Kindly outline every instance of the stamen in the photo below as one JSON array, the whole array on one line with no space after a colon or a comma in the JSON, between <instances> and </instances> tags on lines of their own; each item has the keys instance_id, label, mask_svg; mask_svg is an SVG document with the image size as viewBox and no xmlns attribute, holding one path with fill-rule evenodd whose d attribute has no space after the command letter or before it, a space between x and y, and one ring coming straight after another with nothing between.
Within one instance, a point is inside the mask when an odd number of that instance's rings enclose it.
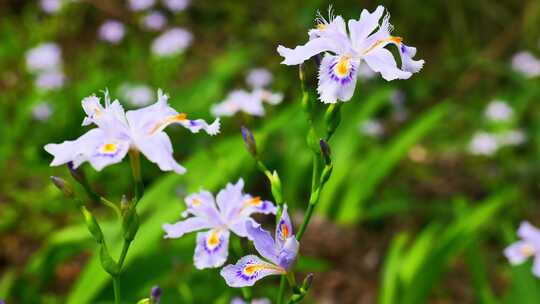
<instances>
[{"instance_id":1,"label":"stamen","mask_svg":"<svg viewBox=\"0 0 540 304\"><path fill-rule=\"evenodd\" d=\"M117 151L118 150L116 145L113 143L106 143L100 148L100 152L103 154L115 154Z\"/></svg>"},{"instance_id":2,"label":"stamen","mask_svg":"<svg viewBox=\"0 0 540 304\"><path fill-rule=\"evenodd\" d=\"M200 199L196 198L193 199L191 204L194 206L198 206L202 204L200 203L202 203Z\"/></svg>"},{"instance_id":3,"label":"stamen","mask_svg":"<svg viewBox=\"0 0 540 304\"><path fill-rule=\"evenodd\" d=\"M261 202L262 202L260 197L259 196L255 196L257 197L254 197L250 199L245 202L246 205L257 206L261 204Z\"/></svg>"},{"instance_id":4,"label":"stamen","mask_svg":"<svg viewBox=\"0 0 540 304\"><path fill-rule=\"evenodd\" d=\"M394 43L398 45L400 45L401 44L403 40L401 37L397 37L391 36L391 37L386 39L382 39L377 41L370 47L363 52L363 55L365 55L379 46L383 44L390 43Z\"/></svg>"},{"instance_id":5,"label":"stamen","mask_svg":"<svg viewBox=\"0 0 540 304\"><path fill-rule=\"evenodd\" d=\"M337 74L341 77L344 77L348 75L350 67L349 66L349 58L344 56L345 57L341 57L335 67L335 70Z\"/></svg>"},{"instance_id":6,"label":"stamen","mask_svg":"<svg viewBox=\"0 0 540 304\"><path fill-rule=\"evenodd\" d=\"M243 270L246 275L251 276L255 273L259 271L267 269L270 270L275 270L281 273L286 273L286 272L283 268L271 265L251 264L246 264Z\"/></svg>"},{"instance_id":7,"label":"stamen","mask_svg":"<svg viewBox=\"0 0 540 304\"><path fill-rule=\"evenodd\" d=\"M284 240L288 238L289 236L289 231L288 227L285 223L281 223L281 233L282 237Z\"/></svg>"}]
</instances>

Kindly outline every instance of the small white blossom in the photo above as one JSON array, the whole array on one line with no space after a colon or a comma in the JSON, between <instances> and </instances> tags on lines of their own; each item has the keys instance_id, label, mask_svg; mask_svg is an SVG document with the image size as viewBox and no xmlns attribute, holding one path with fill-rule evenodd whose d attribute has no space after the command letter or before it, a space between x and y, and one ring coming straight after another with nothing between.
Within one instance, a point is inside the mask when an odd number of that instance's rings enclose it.
<instances>
[{"instance_id":1,"label":"small white blossom","mask_svg":"<svg viewBox=\"0 0 540 304\"><path fill-rule=\"evenodd\" d=\"M37 75L35 83L37 87L43 90L52 90L61 88L64 85L65 77L62 71L54 69L52 70L45 71Z\"/></svg>"},{"instance_id":2,"label":"small white blossom","mask_svg":"<svg viewBox=\"0 0 540 304\"><path fill-rule=\"evenodd\" d=\"M61 51L57 44L53 43L43 43L34 48L27 51L26 56L26 63L27 67L30 72L37 72L54 69L58 67L62 62L61 55Z\"/></svg>"},{"instance_id":3,"label":"small white blossom","mask_svg":"<svg viewBox=\"0 0 540 304\"><path fill-rule=\"evenodd\" d=\"M62 7L62 1L60 0L41 0L40 2L40 6L42 10L46 13L51 14L58 12Z\"/></svg>"},{"instance_id":4,"label":"small white blossom","mask_svg":"<svg viewBox=\"0 0 540 304\"><path fill-rule=\"evenodd\" d=\"M381 137L384 133L384 128L380 121L372 119L370 119L363 122L362 123L360 127L360 131L365 135L376 138Z\"/></svg>"},{"instance_id":5,"label":"small white blossom","mask_svg":"<svg viewBox=\"0 0 540 304\"><path fill-rule=\"evenodd\" d=\"M121 85L119 90L122 97L125 100L132 106L144 106L150 104L154 99L154 94L153 90L149 86L141 84L132 84L126 83Z\"/></svg>"},{"instance_id":6,"label":"small white blossom","mask_svg":"<svg viewBox=\"0 0 540 304\"><path fill-rule=\"evenodd\" d=\"M32 114L35 119L39 121L44 122L48 120L52 114L53 110L51 106L48 102L41 102L33 107L32 110Z\"/></svg>"},{"instance_id":7,"label":"small white blossom","mask_svg":"<svg viewBox=\"0 0 540 304\"><path fill-rule=\"evenodd\" d=\"M159 57L176 55L182 52L191 44L193 37L191 33L186 30L182 28L173 28L168 30L155 39L152 44L151 49L154 54Z\"/></svg>"},{"instance_id":8,"label":"small white blossom","mask_svg":"<svg viewBox=\"0 0 540 304\"><path fill-rule=\"evenodd\" d=\"M190 0L163 0L163 4L170 10L173 12L179 12L185 10L190 3Z\"/></svg>"},{"instance_id":9,"label":"small white blossom","mask_svg":"<svg viewBox=\"0 0 540 304\"><path fill-rule=\"evenodd\" d=\"M494 154L498 150L499 146L496 136L486 132L477 132L473 137L469 145L469 150L472 154L477 155L484 155L489 156Z\"/></svg>"},{"instance_id":10,"label":"small white blossom","mask_svg":"<svg viewBox=\"0 0 540 304\"><path fill-rule=\"evenodd\" d=\"M143 24L144 28L145 28L152 31L158 31L164 28L167 22L167 19L164 14L158 11L154 11L150 12L145 16L143 20Z\"/></svg>"},{"instance_id":11,"label":"small white blossom","mask_svg":"<svg viewBox=\"0 0 540 304\"><path fill-rule=\"evenodd\" d=\"M513 56L512 61L512 66L514 70L530 78L535 77L540 75L540 60L535 57L532 53L525 51L521 51Z\"/></svg>"},{"instance_id":12,"label":"small white blossom","mask_svg":"<svg viewBox=\"0 0 540 304\"><path fill-rule=\"evenodd\" d=\"M155 0L129 0L129 8L133 11L142 11L150 8L155 4Z\"/></svg>"},{"instance_id":13,"label":"small white blossom","mask_svg":"<svg viewBox=\"0 0 540 304\"><path fill-rule=\"evenodd\" d=\"M255 68L257 69L252 69L248 74L246 78L246 83L255 89L258 88L266 87L267 86L272 82L273 78L272 74L266 69L262 68Z\"/></svg>"},{"instance_id":14,"label":"small white blossom","mask_svg":"<svg viewBox=\"0 0 540 304\"><path fill-rule=\"evenodd\" d=\"M121 42L125 34L125 28L122 22L113 20L109 20L102 24L99 30L99 38L104 41L114 44Z\"/></svg>"},{"instance_id":15,"label":"small white blossom","mask_svg":"<svg viewBox=\"0 0 540 304\"><path fill-rule=\"evenodd\" d=\"M488 106L485 111L485 114L488 119L492 121L507 121L511 118L513 114L513 110L506 102L499 100L495 100L491 102L490 102Z\"/></svg>"},{"instance_id":16,"label":"small white blossom","mask_svg":"<svg viewBox=\"0 0 540 304\"><path fill-rule=\"evenodd\" d=\"M500 145L507 146L515 146L523 144L526 140L526 136L525 133L521 130L509 130L502 133L497 136L497 139L500 144Z\"/></svg>"}]
</instances>

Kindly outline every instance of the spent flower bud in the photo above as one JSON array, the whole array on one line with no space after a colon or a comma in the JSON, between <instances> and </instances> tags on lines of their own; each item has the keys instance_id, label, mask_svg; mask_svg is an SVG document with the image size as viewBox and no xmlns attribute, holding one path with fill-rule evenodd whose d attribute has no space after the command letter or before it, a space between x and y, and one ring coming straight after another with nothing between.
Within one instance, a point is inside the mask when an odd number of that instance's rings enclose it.
<instances>
[{"instance_id":1,"label":"spent flower bud","mask_svg":"<svg viewBox=\"0 0 540 304\"><path fill-rule=\"evenodd\" d=\"M255 157L257 155L257 151L256 144L253 134L249 129L242 125L241 130L243 139L247 149L251 155Z\"/></svg>"},{"instance_id":2,"label":"spent flower bud","mask_svg":"<svg viewBox=\"0 0 540 304\"><path fill-rule=\"evenodd\" d=\"M74 192L72 187L68 182L63 179L59 177L53 176L51 176L51 180L56 187L60 190L61 190L64 195L66 198L70 198L74 197Z\"/></svg>"},{"instance_id":3,"label":"spent flower bud","mask_svg":"<svg viewBox=\"0 0 540 304\"><path fill-rule=\"evenodd\" d=\"M319 143L321 152L324 159L326 165L330 164L331 162L331 151L330 147L327 142L323 139L320 139Z\"/></svg>"},{"instance_id":4,"label":"spent flower bud","mask_svg":"<svg viewBox=\"0 0 540 304\"><path fill-rule=\"evenodd\" d=\"M99 225L97 221L93 215L86 207L82 206L81 207L81 212L82 212L88 229L94 238L98 243L102 243L103 241L103 234Z\"/></svg>"},{"instance_id":5,"label":"spent flower bud","mask_svg":"<svg viewBox=\"0 0 540 304\"><path fill-rule=\"evenodd\" d=\"M158 286L153 286L151 290L150 303L157 304L159 304L160 300L160 299L162 292L161 288Z\"/></svg>"},{"instance_id":6,"label":"spent flower bud","mask_svg":"<svg viewBox=\"0 0 540 304\"><path fill-rule=\"evenodd\" d=\"M306 291L309 290L312 284L314 276L313 273L309 273L304 279L303 283L301 288Z\"/></svg>"}]
</instances>

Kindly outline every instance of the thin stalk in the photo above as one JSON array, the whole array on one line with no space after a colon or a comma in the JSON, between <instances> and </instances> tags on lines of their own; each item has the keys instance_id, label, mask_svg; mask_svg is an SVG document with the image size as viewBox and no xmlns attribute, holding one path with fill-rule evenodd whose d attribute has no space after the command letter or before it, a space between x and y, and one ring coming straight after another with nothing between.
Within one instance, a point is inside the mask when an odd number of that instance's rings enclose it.
<instances>
[{"instance_id":1,"label":"thin stalk","mask_svg":"<svg viewBox=\"0 0 540 304\"><path fill-rule=\"evenodd\" d=\"M129 149L130 162L132 170L133 180L134 178L135 198L135 204L139 201L143 194L143 185L141 176L140 163L140 152L137 150L131 149L130 151Z\"/></svg>"},{"instance_id":2,"label":"thin stalk","mask_svg":"<svg viewBox=\"0 0 540 304\"><path fill-rule=\"evenodd\" d=\"M113 285L114 291L115 304L119 304L121 303L120 286L120 282L118 276L112 276Z\"/></svg>"},{"instance_id":3,"label":"thin stalk","mask_svg":"<svg viewBox=\"0 0 540 304\"><path fill-rule=\"evenodd\" d=\"M118 265L120 268L121 269L122 267L128 252L131 242L131 241L124 240L123 246L122 249L121 254L118 261Z\"/></svg>"},{"instance_id":4,"label":"thin stalk","mask_svg":"<svg viewBox=\"0 0 540 304\"><path fill-rule=\"evenodd\" d=\"M283 300L286 286L287 282L286 276L284 275L282 275L280 280L280 284L279 291L277 297L276 303L279 304L283 304Z\"/></svg>"}]
</instances>

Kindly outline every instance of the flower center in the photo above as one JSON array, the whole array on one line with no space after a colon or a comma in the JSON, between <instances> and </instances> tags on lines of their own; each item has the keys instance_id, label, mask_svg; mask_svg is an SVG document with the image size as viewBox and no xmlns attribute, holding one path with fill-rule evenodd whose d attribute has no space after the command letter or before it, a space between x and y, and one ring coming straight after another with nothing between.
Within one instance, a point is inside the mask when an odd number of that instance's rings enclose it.
<instances>
[{"instance_id":1,"label":"flower center","mask_svg":"<svg viewBox=\"0 0 540 304\"><path fill-rule=\"evenodd\" d=\"M206 241L207 245L207 249L208 248L211 250L215 249L220 243L220 231L218 230L213 230L215 229L211 230L209 235Z\"/></svg>"},{"instance_id":2,"label":"flower center","mask_svg":"<svg viewBox=\"0 0 540 304\"><path fill-rule=\"evenodd\" d=\"M524 244L521 248L520 250L522 254L528 257L534 255L535 253L536 252L534 247L529 244Z\"/></svg>"},{"instance_id":3,"label":"flower center","mask_svg":"<svg viewBox=\"0 0 540 304\"><path fill-rule=\"evenodd\" d=\"M287 239L289 236L289 229L287 225L285 223L281 223L281 235L283 240Z\"/></svg>"},{"instance_id":4,"label":"flower center","mask_svg":"<svg viewBox=\"0 0 540 304\"><path fill-rule=\"evenodd\" d=\"M196 198L195 197L192 201L192 205L194 206L198 206L202 204L200 203L202 203L200 199Z\"/></svg>"},{"instance_id":5,"label":"flower center","mask_svg":"<svg viewBox=\"0 0 540 304\"><path fill-rule=\"evenodd\" d=\"M322 30L326 29L327 25L323 23L320 23L316 25L316 27L318 30Z\"/></svg>"},{"instance_id":6,"label":"flower center","mask_svg":"<svg viewBox=\"0 0 540 304\"><path fill-rule=\"evenodd\" d=\"M349 74L350 68L350 58L348 57L341 57L338 61L334 68L335 73L341 78L345 77Z\"/></svg>"},{"instance_id":7,"label":"flower center","mask_svg":"<svg viewBox=\"0 0 540 304\"><path fill-rule=\"evenodd\" d=\"M116 153L118 149L116 145L117 144L111 143L106 143L100 148L100 152L103 154L111 155Z\"/></svg>"}]
</instances>

